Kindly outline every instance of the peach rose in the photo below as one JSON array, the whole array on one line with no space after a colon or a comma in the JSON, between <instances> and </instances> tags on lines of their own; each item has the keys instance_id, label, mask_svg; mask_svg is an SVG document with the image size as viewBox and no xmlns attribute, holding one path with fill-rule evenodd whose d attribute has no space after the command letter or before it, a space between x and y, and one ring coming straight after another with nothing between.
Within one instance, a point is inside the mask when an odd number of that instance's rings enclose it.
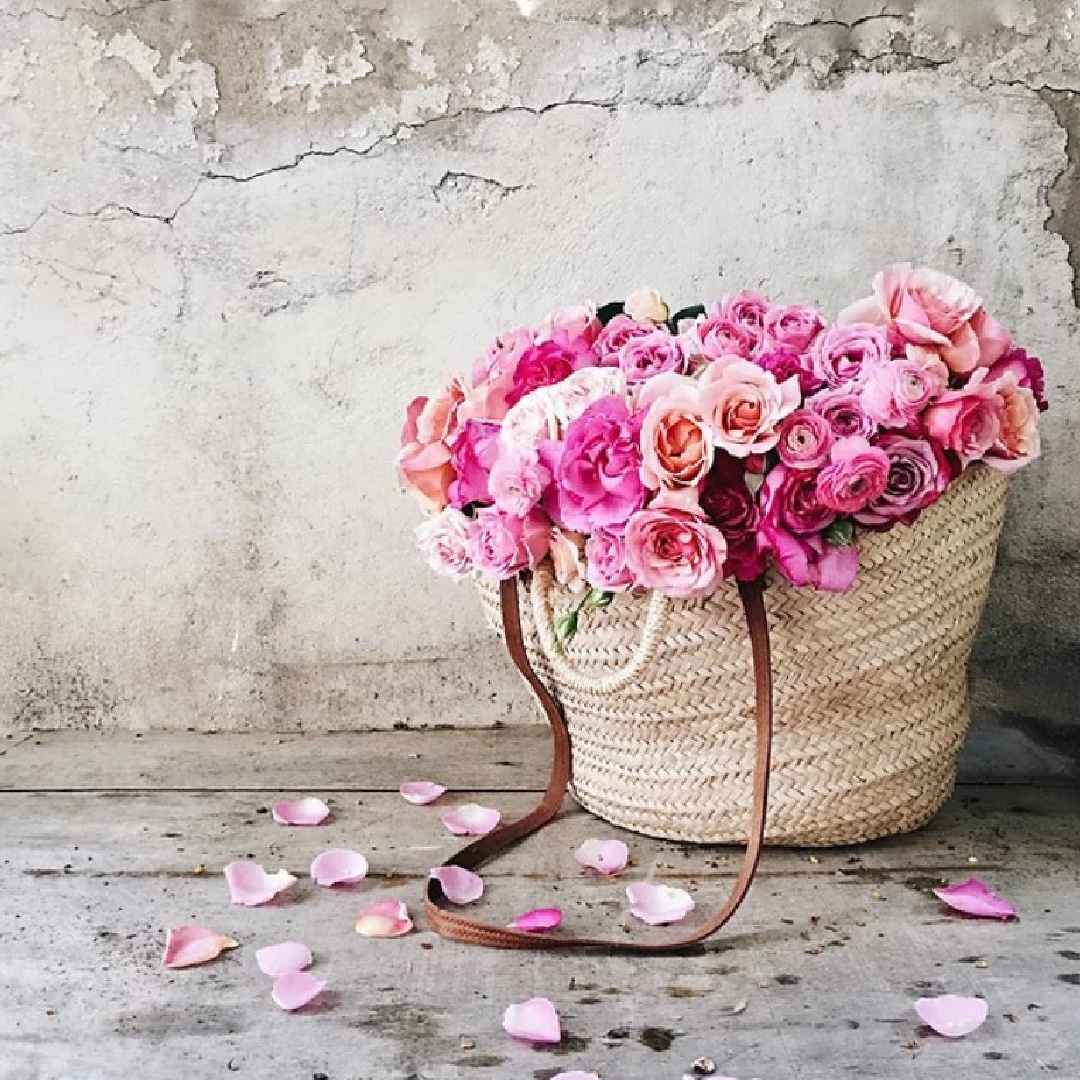
<instances>
[{"instance_id":1,"label":"peach rose","mask_svg":"<svg viewBox=\"0 0 1080 1080\"><path fill-rule=\"evenodd\" d=\"M438 512L448 505L450 485L454 478L449 445L461 425L458 413L465 396L460 380L454 378L437 398L419 397L410 402L401 435L402 445L395 462L399 478L404 487L414 493L427 511Z\"/></svg>"},{"instance_id":2,"label":"peach rose","mask_svg":"<svg viewBox=\"0 0 1080 1080\"><path fill-rule=\"evenodd\" d=\"M654 489L662 487L686 487L698 485L708 473L713 461L713 438L703 412L700 389L694 380L675 376L676 381L665 394L650 404L642 428L642 478L647 486ZM662 375L652 382L660 382Z\"/></svg>"},{"instance_id":3,"label":"peach rose","mask_svg":"<svg viewBox=\"0 0 1080 1080\"><path fill-rule=\"evenodd\" d=\"M552 526L550 538L550 553L556 581L570 589L572 593L581 593L587 586L584 547L585 538L582 534Z\"/></svg>"},{"instance_id":4,"label":"peach rose","mask_svg":"<svg viewBox=\"0 0 1080 1080\"><path fill-rule=\"evenodd\" d=\"M984 456L985 463L1003 472L1010 473L1036 459L1040 453L1040 437L1038 427L1038 404L1031 389L1020 385L1017 375L1013 372L1009 372L992 385L1002 403L1000 434L997 440Z\"/></svg>"},{"instance_id":5,"label":"peach rose","mask_svg":"<svg viewBox=\"0 0 1080 1080\"><path fill-rule=\"evenodd\" d=\"M703 414L712 427L717 445L735 457L744 458L752 454L761 454L773 448L779 439L778 426L780 421L799 406L801 397L798 378L794 376L779 384L774 376L751 362L735 357L724 357L717 360L706 369L700 380Z\"/></svg>"}]
</instances>

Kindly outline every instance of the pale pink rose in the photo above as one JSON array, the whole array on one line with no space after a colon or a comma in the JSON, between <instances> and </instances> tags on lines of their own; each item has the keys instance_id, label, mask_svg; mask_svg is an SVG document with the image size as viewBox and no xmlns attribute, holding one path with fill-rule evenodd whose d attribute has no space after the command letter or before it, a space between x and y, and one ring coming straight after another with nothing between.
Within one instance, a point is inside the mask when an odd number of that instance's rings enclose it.
<instances>
[{"instance_id":1,"label":"pale pink rose","mask_svg":"<svg viewBox=\"0 0 1080 1080\"><path fill-rule=\"evenodd\" d=\"M868 415L884 426L902 428L911 423L932 400L940 396L948 388L949 370L933 351L913 347L908 354L874 366L861 389L861 400Z\"/></svg>"},{"instance_id":2,"label":"pale pink rose","mask_svg":"<svg viewBox=\"0 0 1080 1080\"><path fill-rule=\"evenodd\" d=\"M995 363L1012 349L1012 339L1007 329L982 307L971 318L970 325L978 340L979 348L979 367L989 367Z\"/></svg>"},{"instance_id":3,"label":"pale pink rose","mask_svg":"<svg viewBox=\"0 0 1080 1080\"><path fill-rule=\"evenodd\" d=\"M952 477L952 471L941 447L935 442L888 432L880 438L879 445L889 458L889 472L885 487L881 494L855 515L856 520L864 524L886 525L899 520L908 525L913 524L920 512L939 498Z\"/></svg>"},{"instance_id":4,"label":"pale pink rose","mask_svg":"<svg viewBox=\"0 0 1080 1080\"><path fill-rule=\"evenodd\" d=\"M764 320L770 305L768 299L761 294L749 290L723 296L716 308L718 314L741 326L753 336L755 345L760 344L764 336Z\"/></svg>"},{"instance_id":5,"label":"pale pink rose","mask_svg":"<svg viewBox=\"0 0 1080 1080\"><path fill-rule=\"evenodd\" d=\"M500 440L504 445L526 448L535 448L545 441L558 438L560 425L556 410L555 387L544 387L533 391L509 408L502 422Z\"/></svg>"},{"instance_id":6,"label":"pale pink rose","mask_svg":"<svg viewBox=\"0 0 1080 1080\"><path fill-rule=\"evenodd\" d=\"M654 506L633 514L627 524L625 539L626 560L636 584L675 598L696 598L708 596L720 581L727 551L726 541L719 529L708 523L703 514L675 508Z\"/></svg>"},{"instance_id":7,"label":"pale pink rose","mask_svg":"<svg viewBox=\"0 0 1080 1080\"><path fill-rule=\"evenodd\" d=\"M735 356L750 359L760 339L753 330L715 312L699 317L685 336L690 353L712 361L727 356Z\"/></svg>"},{"instance_id":8,"label":"pale pink rose","mask_svg":"<svg viewBox=\"0 0 1080 1080\"><path fill-rule=\"evenodd\" d=\"M649 322L658 324L666 321L670 313L668 306L663 300L657 290L643 286L625 299L623 306L623 310L626 315L635 320Z\"/></svg>"},{"instance_id":9,"label":"pale pink rose","mask_svg":"<svg viewBox=\"0 0 1080 1080\"><path fill-rule=\"evenodd\" d=\"M641 430L642 450L642 477L649 488L696 486L702 481L712 465L714 451L711 432L703 414L700 389L694 380L686 379L663 396L649 405Z\"/></svg>"},{"instance_id":10,"label":"pale pink rose","mask_svg":"<svg viewBox=\"0 0 1080 1080\"><path fill-rule=\"evenodd\" d=\"M828 461L830 448L834 440L834 433L828 421L818 413L806 408L800 408L785 418L780 425L777 448L781 461L793 469L801 470L821 468Z\"/></svg>"},{"instance_id":11,"label":"pale pink rose","mask_svg":"<svg viewBox=\"0 0 1080 1080\"><path fill-rule=\"evenodd\" d=\"M889 456L879 447L873 446L863 438L854 436L836 441L830 451L830 463L818 473L817 494L822 504L842 514L850 514L863 509L870 503L880 497L885 489L889 473Z\"/></svg>"},{"instance_id":12,"label":"pale pink rose","mask_svg":"<svg viewBox=\"0 0 1080 1080\"><path fill-rule=\"evenodd\" d=\"M819 312L812 308L803 306L768 307L763 320L763 329L764 335L763 348L788 347L798 352L804 352L824 329L825 324Z\"/></svg>"},{"instance_id":13,"label":"pale pink rose","mask_svg":"<svg viewBox=\"0 0 1080 1080\"><path fill-rule=\"evenodd\" d=\"M629 384L641 383L659 374L669 372L686 373L690 366L690 358L681 338L673 335L666 328L658 327L648 335L633 337L618 350L618 364Z\"/></svg>"},{"instance_id":14,"label":"pale pink rose","mask_svg":"<svg viewBox=\"0 0 1080 1080\"><path fill-rule=\"evenodd\" d=\"M875 366L888 361L891 353L887 332L881 327L863 322L829 327L814 342L809 353L814 372L821 381L833 388L864 380Z\"/></svg>"},{"instance_id":15,"label":"pale pink rose","mask_svg":"<svg viewBox=\"0 0 1080 1080\"><path fill-rule=\"evenodd\" d=\"M464 399L464 392L459 380L454 378L440 395L434 398L419 397L410 402L401 436L401 448L395 461L400 483L415 494L428 511L439 511L448 504L450 485L454 478L450 447L459 427L458 410Z\"/></svg>"},{"instance_id":16,"label":"pale pink rose","mask_svg":"<svg viewBox=\"0 0 1080 1080\"><path fill-rule=\"evenodd\" d=\"M436 572L459 580L473 571L472 544L472 522L460 511L448 506L440 514L421 523L415 530L418 546L430 565Z\"/></svg>"},{"instance_id":17,"label":"pale pink rose","mask_svg":"<svg viewBox=\"0 0 1080 1080\"><path fill-rule=\"evenodd\" d=\"M799 406L801 396L798 379L793 377L779 384L772 374L741 358L721 358L709 366L700 379L703 413L713 429L718 446L734 456L742 458L771 450L779 440L778 427L781 420Z\"/></svg>"},{"instance_id":18,"label":"pale pink rose","mask_svg":"<svg viewBox=\"0 0 1080 1080\"><path fill-rule=\"evenodd\" d=\"M519 328L500 335L489 349L487 353L475 360L472 369L472 386L476 388L491 383L505 380L507 390L512 384L513 375L520 357L534 344L534 332L527 328Z\"/></svg>"},{"instance_id":19,"label":"pale pink rose","mask_svg":"<svg viewBox=\"0 0 1080 1080\"><path fill-rule=\"evenodd\" d=\"M985 463L1005 473L1013 472L1037 458L1040 453L1040 436L1038 428L1038 404L1031 389L1021 386L1015 373L1009 372L992 385L1002 404L1000 435L984 456Z\"/></svg>"},{"instance_id":20,"label":"pale pink rose","mask_svg":"<svg viewBox=\"0 0 1080 1080\"><path fill-rule=\"evenodd\" d=\"M566 332L570 338L583 338L591 344L596 341L602 327L597 317L595 304L586 303L560 309L550 314L545 321L542 337L546 339L554 338L560 331Z\"/></svg>"},{"instance_id":21,"label":"pale pink rose","mask_svg":"<svg viewBox=\"0 0 1080 1080\"><path fill-rule=\"evenodd\" d=\"M985 382L986 369L977 369L966 386L960 389L947 391L925 410L922 419L928 433L947 449L956 453L965 465L984 456L1001 437L1004 402L993 387Z\"/></svg>"},{"instance_id":22,"label":"pale pink rose","mask_svg":"<svg viewBox=\"0 0 1080 1080\"><path fill-rule=\"evenodd\" d=\"M631 340L652 334L657 329L654 323L637 321L625 314L617 314L602 329L594 345L602 366L619 366L619 351Z\"/></svg>"},{"instance_id":23,"label":"pale pink rose","mask_svg":"<svg viewBox=\"0 0 1080 1080\"><path fill-rule=\"evenodd\" d=\"M562 430L584 413L586 409L599 399L612 395L625 398L628 389L625 376L619 368L591 367L579 370L560 383L546 390L551 400L553 412Z\"/></svg>"},{"instance_id":24,"label":"pale pink rose","mask_svg":"<svg viewBox=\"0 0 1080 1080\"><path fill-rule=\"evenodd\" d=\"M587 586L583 548L585 539L583 534L552 527L550 541L550 553L556 581L567 588L573 593L581 593Z\"/></svg>"},{"instance_id":25,"label":"pale pink rose","mask_svg":"<svg viewBox=\"0 0 1080 1080\"><path fill-rule=\"evenodd\" d=\"M489 475L488 486L491 498L498 509L518 517L524 517L536 506L552 479L552 474L539 460L539 456L535 448L502 445Z\"/></svg>"},{"instance_id":26,"label":"pale pink rose","mask_svg":"<svg viewBox=\"0 0 1080 1080\"><path fill-rule=\"evenodd\" d=\"M550 525L542 511L533 511L524 518L515 517L490 506L477 510L471 534L471 552L475 568L489 577L500 580L511 577L524 569L534 569L549 550Z\"/></svg>"},{"instance_id":27,"label":"pale pink rose","mask_svg":"<svg viewBox=\"0 0 1080 1080\"><path fill-rule=\"evenodd\" d=\"M877 431L878 425L866 412L858 385L847 387L840 387L820 392L811 396L807 402L807 407L820 415L828 422L837 438L859 435L868 438Z\"/></svg>"},{"instance_id":28,"label":"pale pink rose","mask_svg":"<svg viewBox=\"0 0 1080 1080\"><path fill-rule=\"evenodd\" d=\"M622 536L602 528L592 533L587 539L585 548L588 582L592 587L609 592L623 592L634 585L633 575L626 563L625 544Z\"/></svg>"}]
</instances>

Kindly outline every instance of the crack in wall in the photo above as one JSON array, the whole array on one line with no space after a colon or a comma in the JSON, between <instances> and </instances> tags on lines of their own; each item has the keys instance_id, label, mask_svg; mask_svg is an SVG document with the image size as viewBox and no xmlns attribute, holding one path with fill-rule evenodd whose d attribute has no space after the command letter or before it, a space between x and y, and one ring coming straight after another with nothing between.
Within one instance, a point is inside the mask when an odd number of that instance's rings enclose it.
<instances>
[{"instance_id":1,"label":"crack in wall","mask_svg":"<svg viewBox=\"0 0 1080 1080\"><path fill-rule=\"evenodd\" d=\"M1067 248L1067 258L1072 276L1072 291L1074 303L1080 309L1080 93L1044 88L1038 91L1039 96L1053 111L1066 136L1065 161L1059 173L1048 187L1045 196L1050 213L1045 227L1062 238Z\"/></svg>"}]
</instances>

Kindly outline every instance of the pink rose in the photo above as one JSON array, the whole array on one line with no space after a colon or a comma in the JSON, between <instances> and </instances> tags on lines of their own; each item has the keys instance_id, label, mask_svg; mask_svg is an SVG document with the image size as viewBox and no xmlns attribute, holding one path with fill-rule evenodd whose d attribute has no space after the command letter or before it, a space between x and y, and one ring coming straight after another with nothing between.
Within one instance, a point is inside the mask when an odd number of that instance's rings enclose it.
<instances>
[{"instance_id":1,"label":"pink rose","mask_svg":"<svg viewBox=\"0 0 1080 1080\"><path fill-rule=\"evenodd\" d=\"M439 511L448 504L450 485L454 478L449 444L459 428L458 410L464 398L464 392L459 381L454 378L437 398L417 397L408 405L406 421L401 432L401 448L395 461L400 482L417 496L427 510Z\"/></svg>"},{"instance_id":2,"label":"pink rose","mask_svg":"<svg viewBox=\"0 0 1080 1080\"><path fill-rule=\"evenodd\" d=\"M656 330L656 326L648 322L639 322L624 314L617 314L601 330L595 344L596 351L603 366L619 366L619 352L624 345L637 338L648 336Z\"/></svg>"},{"instance_id":3,"label":"pink rose","mask_svg":"<svg viewBox=\"0 0 1080 1080\"><path fill-rule=\"evenodd\" d=\"M691 352L708 360L715 360L725 356L737 356L747 359L751 357L759 340L754 331L724 316L715 313L699 317L688 333Z\"/></svg>"},{"instance_id":4,"label":"pink rose","mask_svg":"<svg viewBox=\"0 0 1080 1080\"><path fill-rule=\"evenodd\" d=\"M579 368L596 365L597 358L588 341L583 337L572 338L564 331L557 331L555 337L532 346L524 352L514 372L512 389L507 396L507 402L511 407L535 389L559 383Z\"/></svg>"},{"instance_id":5,"label":"pink rose","mask_svg":"<svg viewBox=\"0 0 1080 1080\"><path fill-rule=\"evenodd\" d=\"M984 456L1001 436L1003 402L992 386L985 384L986 369L978 369L964 388L945 392L923 413L923 421L929 434L947 449L956 453L965 465Z\"/></svg>"},{"instance_id":6,"label":"pink rose","mask_svg":"<svg viewBox=\"0 0 1080 1080\"><path fill-rule=\"evenodd\" d=\"M783 382L792 377L797 378L804 397L820 389L825 385L814 370L811 356L806 353L799 353L786 346L778 346L758 354L752 361L763 369L771 373L778 382Z\"/></svg>"},{"instance_id":7,"label":"pink rose","mask_svg":"<svg viewBox=\"0 0 1080 1080\"><path fill-rule=\"evenodd\" d=\"M634 582L633 574L626 564L625 546L623 537L606 529L601 528L592 533L587 539L585 548L588 582L592 587L609 592L624 592L633 586Z\"/></svg>"},{"instance_id":8,"label":"pink rose","mask_svg":"<svg viewBox=\"0 0 1080 1080\"><path fill-rule=\"evenodd\" d=\"M623 525L632 513L644 504L645 489L641 479L640 416L632 417L623 398L608 396L597 401L567 427L565 440L554 469L555 485L548 493L551 514L560 526L589 534L599 527L615 527Z\"/></svg>"},{"instance_id":9,"label":"pink rose","mask_svg":"<svg viewBox=\"0 0 1080 1080\"><path fill-rule=\"evenodd\" d=\"M753 580L764 572L764 558L757 545L756 531L759 519L759 511L753 494L747 484L743 461L721 454L709 474L700 494L700 506L707 516L720 530L727 544L727 555L723 571L725 576L732 575L741 580Z\"/></svg>"},{"instance_id":10,"label":"pink rose","mask_svg":"<svg viewBox=\"0 0 1080 1080\"><path fill-rule=\"evenodd\" d=\"M925 439L910 438L900 434L887 433L880 438L879 445L888 457L889 469L884 491L863 509L855 514L855 519L864 524L880 525L900 521L907 525L913 524L920 512L939 498L950 481L952 471L941 447Z\"/></svg>"},{"instance_id":11,"label":"pink rose","mask_svg":"<svg viewBox=\"0 0 1080 1080\"><path fill-rule=\"evenodd\" d=\"M777 448L781 461L790 468L800 470L821 468L828 461L830 448L834 440L834 433L829 423L822 415L807 408L800 408L785 418L780 425Z\"/></svg>"},{"instance_id":12,"label":"pink rose","mask_svg":"<svg viewBox=\"0 0 1080 1080\"><path fill-rule=\"evenodd\" d=\"M471 533L471 553L475 568L489 577L501 580L511 577L524 569L534 569L549 550L550 525L541 511L534 511L522 518L507 514L491 506L477 510Z\"/></svg>"},{"instance_id":13,"label":"pink rose","mask_svg":"<svg viewBox=\"0 0 1080 1080\"><path fill-rule=\"evenodd\" d=\"M1045 381L1043 368L1039 359L1026 353L1021 347L1011 350L997 361L987 372L986 381L989 385L995 383L1009 372L1013 372L1016 376L1019 386L1031 389L1036 400L1039 411L1047 411L1048 405L1045 394Z\"/></svg>"},{"instance_id":14,"label":"pink rose","mask_svg":"<svg viewBox=\"0 0 1080 1080\"><path fill-rule=\"evenodd\" d=\"M798 381L792 378L779 385L774 377L751 362L737 358L722 358L710 365L700 379L702 407L706 418L712 426L718 446L734 456L742 458L767 451L775 446L779 437L777 427L782 419L797 408L800 402Z\"/></svg>"},{"instance_id":15,"label":"pink rose","mask_svg":"<svg viewBox=\"0 0 1080 1080\"><path fill-rule=\"evenodd\" d=\"M680 378L662 397L650 403L641 428L642 456L642 477L649 488L696 486L712 466L713 454L712 435L703 415L699 385L693 380ZM663 380L657 379L649 384L650 389Z\"/></svg>"},{"instance_id":16,"label":"pink rose","mask_svg":"<svg viewBox=\"0 0 1080 1080\"><path fill-rule=\"evenodd\" d=\"M554 570L555 580L573 593L582 593L587 586L583 549L585 538L579 533L572 532L553 527L550 536L550 555Z\"/></svg>"},{"instance_id":17,"label":"pink rose","mask_svg":"<svg viewBox=\"0 0 1080 1080\"><path fill-rule=\"evenodd\" d=\"M764 335L764 320L770 305L766 297L761 294L750 291L741 291L723 297L717 307L718 314L744 328L753 336L755 348L761 342Z\"/></svg>"},{"instance_id":18,"label":"pink rose","mask_svg":"<svg viewBox=\"0 0 1080 1080\"><path fill-rule=\"evenodd\" d=\"M432 568L437 572L458 580L473 571L472 550L472 522L458 510L447 507L440 514L421 523L415 530L419 548Z\"/></svg>"},{"instance_id":19,"label":"pink rose","mask_svg":"<svg viewBox=\"0 0 1080 1080\"><path fill-rule=\"evenodd\" d=\"M847 325L836 325L824 331L813 343L810 354L815 373L822 382L833 388L864 379L873 367L888 360L891 354L887 332L880 327L864 323L854 323Z\"/></svg>"},{"instance_id":20,"label":"pink rose","mask_svg":"<svg viewBox=\"0 0 1080 1080\"><path fill-rule=\"evenodd\" d=\"M546 338L555 338L561 330L571 339L582 338L591 345L595 342L602 328L600 321L596 316L596 309L594 304L582 304L560 309L549 315L545 321L544 334Z\"/></svg>"},{"instance_id":21,"label":"pink rose","mask_svg":"<svg viewBox=\"0 0 1080 1080\"><path fill-rule=\"evenodd\" d=\"M641 383L659 374L667 372L684 373L689 369L689 356L681 340L663 328L656 328L650 334L633 337L618 349L618 364L629 384Z\"/></svg>"},{"instance_id":22,"label":"pink rose","mask_svg":"<svg viewBox=\"0 0 1080 1080\"><path fill-rule=\"evenodd\" d=\"M626 560L636 584L675 598L700 598L710 594L721 579L726 553L726 543L721 532L705 520L704 516L684 509L654 505L632 515L627 524L625 538Z\"/></svg>"},{"instance_id":23,"label":"pink rose","mask_svg":"<svg viewBox=\"0 0 1080 1080\"><path fill-rule=\"evenodd\" d=\"M840 546L827 543L820 533L797 536L787 532L767 518L762 524L759 536L762 550L771 555L780 573L792 584L799 587L809 585L822 591L841 592L851 587L858 572L858 550L854 545Z\"/></svg>"},{"instance_id":24,"label":"pink rose","mask_svg":"<svg viewBox=\"0 0 1080 1080\"><path fill-rule=\"evenodd\" d=\"M523 517L536 506L552 479L552 473L540 462L536 448L502 445L491 469L488 481L488 489L492 500L497 508L511 515Z\"/></svg>"},{"instance_id":25,"label":"pink rose","mask_svg":"<svg viewBox=\"0 0 1080 1080\"><path fill-rule=\"evenodd\" d=\"M980 367L990 367L1012 349L1012 339L1007 329L984 309L980 307L971 318L970 325L976 336L979 348L979 359L978 363Z\"/></svg>"},{"instance_id":26,"label":"pink rose","mask_svg":"<svg viewBox=\"0 0 1080 1080\"><path fill-rule=\"evenodd\" d=\"M764 338L763 347L768 348L783 346L791 348L798 352L805 351L824 329L825 324L820 314L813 308L802 306L769 307L764 316L763 325Z\"/></svg>"},{"instance_id":27,"label":"pink rose","mask_svg":"<svg viewBox=\"0 0 1080 1080\"><path fill-rule=\"evenodd\" d=\"M913 422L932 400L940 396L948 387L949 371L943 362L932 353L920 359L903 356L873 366L861 390L861 398L866 414L884 426L902 428Z\"/></svg>"},{"instance_id":28,"label":"pink rose","mask_svg":"<svg viewBox=\"0 0 1080 1080\"><path fill-rule=\"evenodd\" d=\"M767 473L759 495L762 520L771 522L777 527L789 533L801 535L819 532L829 526L836 519L836 512L821 501L818 491L818 475L815 471L791 469L781 463L775 466Z\"/></svg>"},{"instance_id":29,"label":"pink rose","mask_svg":"<svg viewBox=\"0 0 1080 1080\"><path fill-rule=\"evenodd\" d=\"M450 504L459 510L471 503L489 503L491 499L488 482L489 474L499 452L499 424L468 419L455 439L451 453L451 462L456 477L449 487Z\"/></svg>"},{"instance_id":30,"label":"pink rose","mask_svg":"<svg viewBox=\"0 0 1080 1080\"><path fill-rule=\"evenodd\" d=\"M507 390L512 383L513 374L522 356L534 343L533 332L527 328L520 328L500 335L489 349L487 353L475 360L472 369L472 386L476 388L488 383L505 380Z\"/></svg>"},{"instance_id":31,"label":"pink rose","mask_svg":"<svg viewBox=\"0 0 1080 1080\"><path fill-rule=\"evenodd\" d=\"M837 437L842 438L857 435L869 438L877 431L878 425L866 412L859 388L855 386L826 390L810 397L807 403L808 408L823 417L828 423Z\"/></svg>"},{"instance_id":32,"label":"pink rose","mask_svg":"<svg viewBox=\"0 0 1080 1080\"><path fill-rule=\"evenodd\" d=\"M1013 472L1037 458L1040 453L1040 436L1038 428L1038 405L1032 389L1021 386L1015 372L1009 372L992 385L1001 402L1001 424L999 436L984 457L985 463L1005 473Z\"/></svg>"},{"instance_id":33,"label":"pink rose","mask_svg":"<svg viewBox=\"0 0 1080 1080\"><path fill-rule=\"evenodd\" d=\"M822 504L842 514L850 514L863 509L884 493L889 473L889 458L885 451L858 435L835 441L830 451L830 463L818 473L817 494Z\"/></svg>"}]
</instances>

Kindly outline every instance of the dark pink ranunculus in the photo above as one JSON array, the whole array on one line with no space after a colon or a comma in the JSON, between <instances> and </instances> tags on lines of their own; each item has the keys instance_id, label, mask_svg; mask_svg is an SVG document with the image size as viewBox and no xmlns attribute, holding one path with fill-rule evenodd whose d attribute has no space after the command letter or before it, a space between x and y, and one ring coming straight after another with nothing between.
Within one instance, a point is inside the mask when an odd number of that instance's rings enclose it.
<instances>
[{"instance_id":1,"label":"dark pink ranunculus","mask_svg":"<svg viewBox=\"0 0 1080 1080\"><path fill-rule=\"evenodd\" d=\"M862 510L855 513L855 519L864 524L881 525L899 521L909 525L915 521L921 511L938 499L945 490L952 477L952 470L942 447L929 440L909 437L900 434L888 433L880 438L878 445L886 453L889 463L888 477L883 492Z\"/></svg>"},{"instance_id":2,"label":"dark pink ranunculus","mask_svg":"<svg viewBox=\"0 0 1080 1080\"><path fill-rule=\"evenodd\" d=\"M764 336L763 347L789 347L798 352L805 351L824 329L825 324L820 314L814 308L803 306L778 306L768 308L764 316L763 325Z\"/></svg>"},{"instance_id":3,"label":"dark pink ranunculus","mask_svg":"<svg viewBox=\"0 0 1080 1080\"><path fill-rule=\"evenodd\" d=\"M634 339L648 336L656 330L656 325L650 322L638 321L624 314L617 314L601 330L595 342L595 350L600 359L601 366L619 366L619 353L622 347Z\"/></svg>"},{"instance_id":4,"label":"dark pink ranunculus","mask_svg":"<svg viewBox=\"0 0 1080 1080\"><path fill-rule=\"evenodd\" d=\"M846 591L854 582L858 569L858 550L854 545L840 546L829 544L820 533L795 536L767 518L763 520L759 535L759 545L762 551L771 555L781 574L793 585L800 587L809 585L823 591L834 592Z\"/></svg>"},{"instance_id":5,"label":"dark pink ranunculus","mask_svg":"<svg viewBox=\"0 0 1080 1080\"><path fill-rule=\"evenodd\" d=\"M693 343L692 351L708 360L715 360L725 356L737 356L747 359L751 358L759 339L754 331L726 317L714 312L700 317L689 332Z\"/></svg>"},{"instance_id":6,"label":"dark pink ranunculus","mask_svg":"<svg viewBox=\"0 0 1080 1080\"><path fill-rule=\"evenodd\" d=\"M793 376L798 378L800 389L805 397L820 389L825 385L818 377L813 368L810 355L806 353L800 353L787 346L780 346L767 349L753 358L753 362L772 374L778 382L783 382Z\"/></svg>"},{"instance_id":7,"label":"dark pink ranunculus","mask_svg":"<svg viewBox=\"0 0 1080 1080\"><path fill-rule=\"evenodd\" d=\"M592 533L588 538L585 545L586 573L587 580L592 587L610 592L624 592L634 584L633 574L627 566L624 539L620 534L601 528Z\"/></svg>"},{"instance_id":8,"label":"dark pink ranunculus","mask_svg":"<svg viewBox=\"0 0 1080 1080\"><path fill-rule=\"evenodd\" d=\"M815 372L822 381L831 387L838 387L861 380L873 366L889 359L891 351L887 333L884 327L862 323L831 326L815 340L810 351Z\"/></svg>"},{"instance_id":9,"label":"dark pink ranunculus","mask_svg":"<svg viewBox=\"0 0 1080 1080\"><path fill-rule=\"evenodd\" d=\"M946 392L925 410L922 419L929 434L948 450L957 454L965 465L983 457L999 438L1002 427L1003 402L992 386L987 384L985 377L987 369L978 369L964 388Z\"/></svg>"},{"instance_id":10,"label":"dark pink ranunculus","mask_svg":"<svg viewBox=\"0 0 1080 1080\"><path fill-rule=\"evenodd\" d=\"M762 521L770 521L785 531L800 535L819 532L833 522L837 516L835 511L821 502L817 490L817 471L790 469L782 463L773 467L767 474L759 494Z\"/></svg>"},{"instance_id":11,"label":"dark pink ranunculus","mask_svg":"<svg viewBox=\"0 0 1080 1080\"><path fill-rule=\"evenodd\" d=\"M490 472L499 455L499 424L468 419L462 427L453 444L450 459L456 477L449 487L450 505L458 510L471 503L490 503L489 480Z\"/></svg>"},{"instance_id":12,"label":"dark pink ranunculus","mask_svg":"<svg viewBox=\"0 0 1080 1080\"><path fill-rule=\"evenodd\" d=\"M567 427L564 441L553 470L555 481L545 499L554 520L562 527L589 534L602 527L617 528L623 526L631 514L644 504L646 490L640 475L642 459L640 444L641 415L632 415L622 397L610 395L597 400ZM550 450L541 449L541 457L551 461Z\"/></svg>"},{"instance_id":13,"label":"dark pink ranunculus","mask_svg":"<svg viewBox=\"0 0 1080 1080\"><path fill-rule=\"evenodd\" d=\"M868 438L877 431L878 425L867 413L861 398L860 389L856 384L821 391L808 399L807 406L826 420L838 438L842 438L856 435Z\"/></svg>"},{"instance_id":14,"label":"dark pink ranunculus","mask_svg":"<svg viewBox=\"0 0 1080 1080\"><path fill-rule=\"evenodd\" d=\"M884 492L889 474L889 459L885 451L858 435L835 441L830 451L830 462L819 472L817 480L817 494L821 503L842 514L850 514L863 509Z\"/></svg>"},{"instance_id":15,"label":"dark pink ranunculus","mask_svg":"<svg viewBox=\"0 0 1080 1080\"><path fill-rule=\"evenodd\" d=\"M474 567L487 576L500 580L511 577L524 569L534 569L547 553L550 545L550 523L543 511L535 510L522 518L502 512L493 506L477 510L471 533L471 551Z\"/></svg>"},{"instance_id":16,"label":"dark pink ranunculus","mask_svg":"<svg viewBox=\"0 0 1080 1080\"><path fill-rule=\"evenodd\" d=\"M521 356L514 371L512 388L506 396L507 405L512 406L533 390L561 382L576 370L597 364L597 355L585 337L572 338L566 331L557 331L552 339L530 346Z\"/></svg>"},{"instance_id":17,"label":"dark pink ranunculus","mask_svg":"<svg viewBox=\"0 0 1080 1080\"><path fill-rule=\"evenodd\" d=\"M808 408L800 408L781 421L777 449L782 463L794 469L819 469L827 463L830 449L835 438L831 425L822 415Z\"/></svg>"},{"instance_id":18,"label":"dark pink ranunculus","mask_svg":"<svg viewBox=\"0 0 1080 1080\"><path fill-rule=\"evenodd\" d=\"M1023 348L1015 348L1008 352L989 368L985 381L989 384L995 383L1010 372L1015 374L1019 386L1030 389L1034 395L1039 412L1047 411L1048 405L1045 393L1045 379L1043 367L1039 358L1028 354Z\"/></svg>"},{"instance_id":19,"label":"dark pink ranunculus","mask_svg":"<svg viewBox=\"0 0 1080 1080\"><path fill-rule=\"evenodd\" d=\"M618 349L618 365L625 375L628 384L632 385L644 382L656 375L668 372L683 374L689 370L689 355L681 339L673 335L665 328L656 328L650 334L632 337Z\"/></svg>"}]
</instances>

